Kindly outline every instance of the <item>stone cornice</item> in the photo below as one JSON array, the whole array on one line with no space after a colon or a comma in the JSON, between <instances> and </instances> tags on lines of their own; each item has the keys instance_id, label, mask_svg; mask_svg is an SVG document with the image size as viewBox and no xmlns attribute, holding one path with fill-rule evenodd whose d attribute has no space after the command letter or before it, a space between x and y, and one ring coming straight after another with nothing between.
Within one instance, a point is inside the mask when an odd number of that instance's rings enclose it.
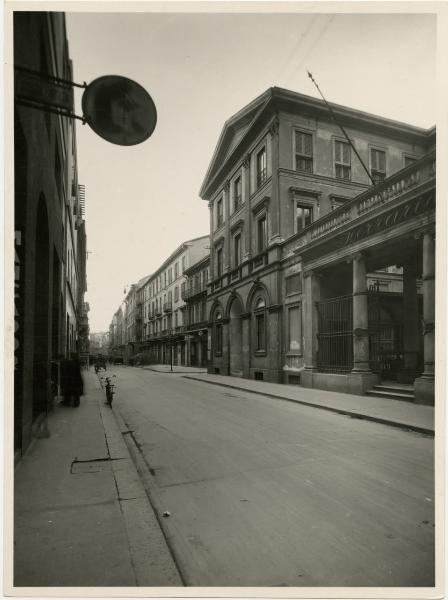
<instances>
[{"instance_id":1,"label":"stone cornice","mask_svg":"<svg viewBox=\"0 0 448 600\"><path fill-rule=\"evenodd\" d=\"M299 172L292 169L287 169L281 166L278 170L279 175L284 175L297 178L302 182L304 180L319 183L325 183L332 186L345 187L349 189L356 189L360 193L370 187L369 184L358 182L346 181L314 173L310 174L303 172Z\"/></svg>"}]
</instances>

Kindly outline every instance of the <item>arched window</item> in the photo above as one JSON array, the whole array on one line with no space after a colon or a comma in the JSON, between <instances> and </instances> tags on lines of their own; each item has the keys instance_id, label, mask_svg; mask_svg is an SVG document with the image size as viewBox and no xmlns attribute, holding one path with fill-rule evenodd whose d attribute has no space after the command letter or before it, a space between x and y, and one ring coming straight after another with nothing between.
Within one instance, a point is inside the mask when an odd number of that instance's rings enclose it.
<instances>
[{"instance_id":1,"label":"arched window","mask_svg":"<svg viewBox=\"0 0 448 600\"><path fill-rule=\"evenodd\" d=\"M215 355L222 355L223 343L223 334L222 313L219 309L215 314L214 333L215 333L214 338L215 343L214 346L215 351Z\"/></svg>"},{"instance_id":2,"label":"arched window","mask_svg":"<svg viewBox=\"0 0 448 600\"><path fill-rule=\"evenodd\" d=\"M255 330L255 352L266 352L266 304L265 299L260 295L254 302Z\"/></svg>"}]
</instances>

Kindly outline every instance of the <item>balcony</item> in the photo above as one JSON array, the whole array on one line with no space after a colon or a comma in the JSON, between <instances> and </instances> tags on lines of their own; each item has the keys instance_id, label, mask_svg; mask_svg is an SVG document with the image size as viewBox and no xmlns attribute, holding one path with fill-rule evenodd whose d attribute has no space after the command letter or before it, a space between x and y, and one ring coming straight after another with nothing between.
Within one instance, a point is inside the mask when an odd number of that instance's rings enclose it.
<instances>
[{"instance_id":1,"label":"balcony","mask_svg":"<svg viewBox=\"0 0 448 600\"><path fill-rule=\"evenodd\" d=\"M165 302L163 305L163 312L166 313L171 313L172 311L172 302Z\"/></svg>"},{"instance_id":2,"label":"balcony","mask_svg":"<svg viewBox=\"0 0 448 600\"><path fill-rule=\"evenodd\" d=\"M155 317L159 317L162 316L162 310L158 308L158 309L155 310Z\"/></svg>"},{"instance_id":3,"label":"balcony","mask_svg":"<svg viewBox=\"0 0 448 600\"><path fill-rule=\"evenodd\" d=\"M197 295L203 294L206 293L207 289L207 284L203 284L199 285L186 287L181 293L181 296L184 301L186 301Z\"/></svg>"},{"instance_id":4,"label":"balcony","mask_svg":"<svg viewBox=\"0 0 448 600\"><path fill-rule=\"evenodd\" d=\"M253 271L267 265L268 263L268 253L266 249L265 251L257 255L252 258L250 266L250 270Z\"/></svg>"}]
</instances>

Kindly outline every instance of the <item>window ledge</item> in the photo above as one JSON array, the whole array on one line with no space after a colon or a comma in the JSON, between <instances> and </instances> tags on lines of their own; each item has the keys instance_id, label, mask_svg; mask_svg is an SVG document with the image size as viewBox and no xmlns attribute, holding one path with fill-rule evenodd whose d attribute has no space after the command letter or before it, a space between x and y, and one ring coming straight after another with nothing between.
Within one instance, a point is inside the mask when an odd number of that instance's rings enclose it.
<instances>
[{"instance_id":1,"label":"window ledge","mask_svg":"<svg viewBox=\"0 0 448 600\"><path fill-rule=\"evenodd\" d=\"M254 352L255 356L265 356L267 355L267 351L265 350L258 350Z\"/></svg>"}]
</instances>

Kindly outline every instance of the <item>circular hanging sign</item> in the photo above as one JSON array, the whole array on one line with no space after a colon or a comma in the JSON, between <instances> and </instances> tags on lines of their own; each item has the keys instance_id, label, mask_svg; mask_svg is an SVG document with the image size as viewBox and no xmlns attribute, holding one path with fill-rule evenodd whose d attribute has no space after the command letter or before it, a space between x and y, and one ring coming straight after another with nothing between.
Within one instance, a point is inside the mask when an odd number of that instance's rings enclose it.
<instances>
[{"instance_id":1,"label":"circular hanging sign","mask_svg":"<svg viewBox=\"0 0 448 600\"><path fill-rule=\"evenodd\" d=\"M141 143L150 137L155 128L157 120L157 113L155 105L151 97L145 89L136 82L125 77L111 75L97 78L87 86L82 97L82 105L83 115L87 123L100 137L114 144L126 146L135 145Z\"/></svg>"}]
</instances>

